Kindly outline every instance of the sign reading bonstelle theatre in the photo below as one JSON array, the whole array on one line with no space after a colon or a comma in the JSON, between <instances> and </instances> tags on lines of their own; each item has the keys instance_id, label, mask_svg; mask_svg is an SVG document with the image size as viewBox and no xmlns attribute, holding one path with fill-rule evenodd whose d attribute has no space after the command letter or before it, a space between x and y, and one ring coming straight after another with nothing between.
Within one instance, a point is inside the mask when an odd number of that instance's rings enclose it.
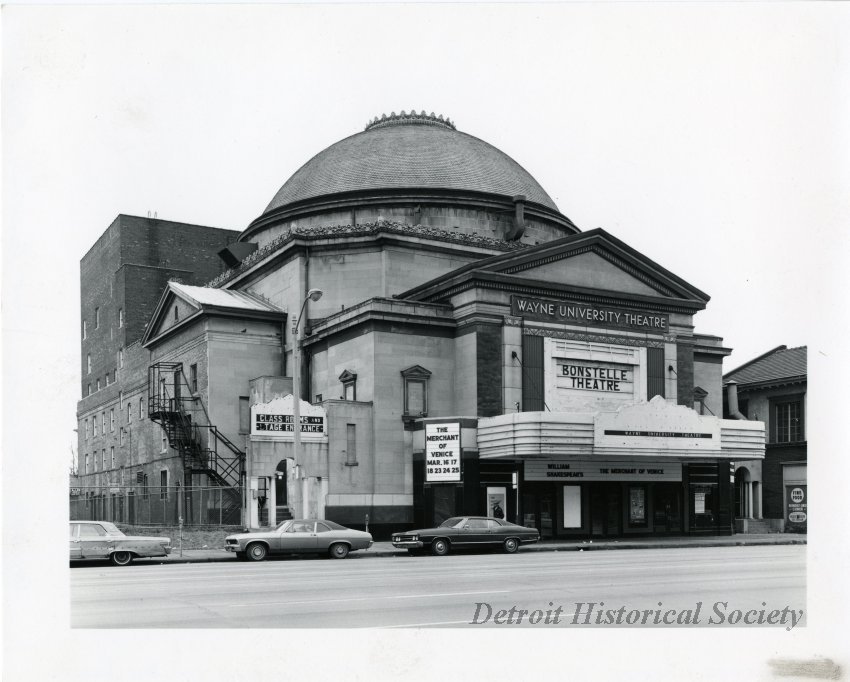
<instances>
[{"instance_id":1,"label":"sign reading bonstelle theatre","mask_svg":"<svg viewBox=\"0 0 850 682\"><path fill-rule=\"evenodd\" d=\"M456 482L461 480L461 464L460 423L447 423L425 424L426 482L434 482L449 481Z\"/></svg>"}]
</instances>

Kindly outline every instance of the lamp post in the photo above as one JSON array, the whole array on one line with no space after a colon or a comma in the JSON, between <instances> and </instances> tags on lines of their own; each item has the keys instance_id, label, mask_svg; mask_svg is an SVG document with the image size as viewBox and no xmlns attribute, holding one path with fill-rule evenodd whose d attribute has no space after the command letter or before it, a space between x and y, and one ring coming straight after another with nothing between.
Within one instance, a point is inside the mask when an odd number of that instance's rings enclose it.
<instances>
[{"instance_id":1,"label":"lamp post","mask_svg":"<svg viewBox=\"0 0 850 682\"><path fill-rule=\"evenodd\" d=\"M302 482L301 501L302 511L301 518L308 518L308 511L307 480L303 473L301 465L301 435L300 412L301 376L299 326L308 300L318 301L323 296L323 290L313 288L309 290L302 304L298 315L293 322L293 433L294 437L293 446L293 457L296 469L296 479L300 478Z\"/></svg>"}]
</instances>

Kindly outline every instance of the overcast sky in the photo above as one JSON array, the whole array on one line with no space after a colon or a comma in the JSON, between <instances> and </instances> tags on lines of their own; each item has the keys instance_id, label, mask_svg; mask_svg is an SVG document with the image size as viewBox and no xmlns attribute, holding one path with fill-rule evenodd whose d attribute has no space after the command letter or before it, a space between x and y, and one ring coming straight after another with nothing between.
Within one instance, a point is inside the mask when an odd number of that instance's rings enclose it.
<instances>
[{"instance_id":1,"label":"overcast sky","mask_svg":"<svg viewBox=\"0 0 850 682\"><path fill-rule=\"evenodd\" d=\"M488 141L524 166L580 229L603 228L712 297L707 309L696 316L696 332L717 335L734 351L723 366L725 372L780 344L809 346L810 363L837 355L847 338L846 273L850 204L848 6L843 3L601 4L401 5L74 7L3 7L3 328L7 482L9 449L28 460L28 482L47 481L50 494L62 494L80 393L79 260L119 212L242 230L258 216L283 182L316 152L362 129L374 115L416 109L449 116L460 130Z\"/></svg>"}]
</instances>

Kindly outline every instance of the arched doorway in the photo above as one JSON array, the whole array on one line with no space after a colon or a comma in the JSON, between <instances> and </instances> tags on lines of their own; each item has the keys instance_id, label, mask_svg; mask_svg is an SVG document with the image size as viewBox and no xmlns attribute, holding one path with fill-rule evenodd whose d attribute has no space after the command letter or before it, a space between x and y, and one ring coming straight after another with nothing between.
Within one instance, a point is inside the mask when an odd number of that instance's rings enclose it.
<instances>
[{"instance_id":1,"label":"arched doorway","mask_svg":"<svg viewBox=\"0 0 850 682\"><path fill-rule=\"evenodd\" d=\"M737 469L735 473L735 513L737 519L752 518L752 490L751 475L747 468L742 466Z\"/></svg>"}]
</instances>

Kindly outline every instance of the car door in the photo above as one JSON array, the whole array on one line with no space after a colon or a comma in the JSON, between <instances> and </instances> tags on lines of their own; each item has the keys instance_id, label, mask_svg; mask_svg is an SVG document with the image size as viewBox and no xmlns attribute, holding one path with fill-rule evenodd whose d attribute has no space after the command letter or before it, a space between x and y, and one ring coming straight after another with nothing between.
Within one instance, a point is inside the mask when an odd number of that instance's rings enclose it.
<instances>
[{"instance_id":1,"label":"car door","mask_svg":"<svg viewBox=\"0 0 850 682\"><path fill-rule=\"evenodd\" d=\"M101 558L106 558L108 555L108 535L106 531L100 524L94 523L81 523L79 526L79 537L81 553L81 557L86 559Z\"/></svg>"},{"instance_id":2,"label":"car door","mask_svg":"<svg viewBox=\"0 0 850 682\"><path fill-rule=\"evenodd\" d=\"M315 529L316 521L296 521L289 524L285 532L280 535L280 551L284 553L313 552L318 551L318 541Z\"/></svg>"},{"instance_id":3,"label":"car door","mask_svg":"<svg viewBox=\"0 0 850 682\"><path fill-rule=\"evenodd\" d=\"M470 518L462 525L462 534L461 536L463 543L469 546L481 546L487 544L491 536L487 521L486 519Z\"/></svg>"},{"instance_id":4,"label":"car door","mask_svg":"<svg viewBox=\"0 0 850 682\"><path fill-rule=\"evenodd\" d=\"M79 537L79 524L71 523L70 526L70 559L73 560L82 558L81 547Z\"/></svg>"}]
</instances>

